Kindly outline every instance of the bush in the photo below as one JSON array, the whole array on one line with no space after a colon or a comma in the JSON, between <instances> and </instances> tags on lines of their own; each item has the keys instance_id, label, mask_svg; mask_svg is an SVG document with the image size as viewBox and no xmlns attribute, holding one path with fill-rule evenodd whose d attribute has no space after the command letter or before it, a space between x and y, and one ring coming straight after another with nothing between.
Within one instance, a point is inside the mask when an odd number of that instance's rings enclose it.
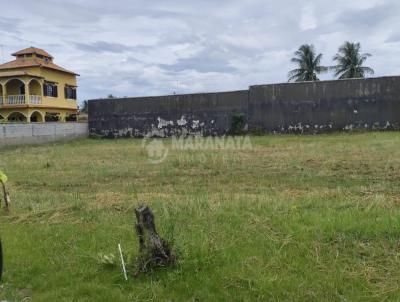
<instances>
[{"instance_id":1,"label":"bush","mask_svg":"<svg viewBox=\"0 0 400 302\"><path fill-rule=\"evenodd\" d=\"M245 126L246 126L246 119L244 114L242 113L236 113L232 116L231 125L231 134L234 135L238 135L243 134Z\"/></svg>"}]
</instances>

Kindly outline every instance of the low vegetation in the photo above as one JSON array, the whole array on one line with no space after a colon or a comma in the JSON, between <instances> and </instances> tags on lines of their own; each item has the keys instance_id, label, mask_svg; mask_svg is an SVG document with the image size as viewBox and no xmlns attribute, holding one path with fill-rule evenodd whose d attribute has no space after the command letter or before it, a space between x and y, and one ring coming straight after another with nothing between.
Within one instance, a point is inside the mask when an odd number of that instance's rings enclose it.
<instances>
[{"instance_id":1,"label":"low vegetation","mask_svg":"<svg viewBox=\"0 0 400 302\"><path fill-rule=\"evenodd\" d=\"M400 299L400 133L369 133L308 136L269 136L251 137L253 150L170 151L164 163L155 165L148 162L140 140L87 140L40 146L0 149L0 169L8 175L7 185L13 202L10 213L2 212L0 222L5 268L0 293L0 300L17 301L105 301L395 301ZM132 263L139 249L134 227L134 210L143 200L154 212L159 234L173 245L179 256L175 267L132 276L126 281L121 271L117 244L121 243L127 263Z\"/></svg>"}]
</instances>

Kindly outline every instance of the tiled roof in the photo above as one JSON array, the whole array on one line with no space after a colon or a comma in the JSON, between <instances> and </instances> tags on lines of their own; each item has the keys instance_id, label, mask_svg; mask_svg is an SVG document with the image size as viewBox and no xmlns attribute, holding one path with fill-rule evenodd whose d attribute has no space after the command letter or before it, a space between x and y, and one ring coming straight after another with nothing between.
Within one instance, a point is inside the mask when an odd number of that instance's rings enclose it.
<instances>
[{"instance_id":1,"label":"tiled roof","mask_svg":"<svg viewBox=\"0 0 400 302\"><path fill-rule=\"evenodd\" d=\"M39 48L31 47L24 49L14 53L11 55L15 56L27 54L38 54L44 56L44 57L53 58L51 55L44 50Z\"/></svg>"},{"instance_id":2,"label":"tiled roof","mask_svg":"<svg viewBox=\"0 0 400 302\"><path fill-rule=\"evenodd\" d=\"M33 67L42 65L40 63L40 62L34 59L25 60L23 59L19 59L17 60L11 61L0 65L0 70L5 69L10 69L28 67Z\"/></svg>"},{"instance_id":3,"label":"tiled roof","mask_svg":"<svg viewBox=\"0 0 400 302\"><path fill-rule=\"evenodd\" d=\"M42 67L53 69L64 72L76 75L79 75L62 67L51 62L48 63L42 63L41 66Z\"/></svg>"},{"instance_id":4,"label":"tiled roof","mask_svg":"<svg viewBox=\"0 0 400 302\"><path fill-rule=\"evenodd\" d=\"M64 68L57 65L51 62L47 62L37 59L34 58L30 59L18 59L0 65L0 71L2 70L11 69L15 69L29 67L35 67L35 66L52 69L72 74L77 75L79 74L77 74Z\"/></svg>"},{"instance_id":5,"label":"tiled roof","mask_svg":"<svg viewBox=\"0 0 400 302\"><path fill-rule=\"evenodd\" d=\"M41 76L33 74L24 71L14 70L16 71L12 71L0 72L0 78L8 77L21 76L29 76L33 77L42 78Z\"/></svg>"}]
</instances>

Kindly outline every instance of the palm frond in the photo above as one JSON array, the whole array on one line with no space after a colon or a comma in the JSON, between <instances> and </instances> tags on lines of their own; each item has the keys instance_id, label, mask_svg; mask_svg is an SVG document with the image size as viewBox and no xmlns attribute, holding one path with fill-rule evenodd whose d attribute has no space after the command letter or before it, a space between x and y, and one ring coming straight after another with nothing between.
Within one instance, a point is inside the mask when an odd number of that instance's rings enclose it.
<instances>
[{"instance_id":1,"label":"palm frond","mask_svg":"<svg viewBox=\"0 0 400 302\"><path fill-rule=\"evenodd\" d=\"M360 67L361 71L362 69L364 73L367 74L373 75L375 73L373 69L369 67Z\"/></svg>"},{"instance_id":2,"label":"palm frond","mask_svg":"<svg viewBox=\"0 0 400 302\"><path fill-rule=\"evenodd\" d=\"M334 62L337 64L331 68L335 73L335 77L338 77L339 79L352 78L364 78L366 74L373 74L373 69L368 67L364 67L363 65L367 59L372 54L366 53L361 54L361 43L352 43L347 41L342 45L340 46L337 53L333 58Z\"/></svg>"},{"instance_id":3,"label":"palm frond","mask_svg":"<svg viewBox=\"0 0 400 302\"><path fill-rule=\"evenodd\" d=\"M322 54L316 54L315 47L312 45L304 44L299 47L299 49L294 52L294 56L291 60L292 63L296 64L298 68L293 70L288 73L288 80L297 82L304 81L315 81L319 80L317 74L325 72L329 69L325 66L321 66Z\"/></svg>"}]
</instances>

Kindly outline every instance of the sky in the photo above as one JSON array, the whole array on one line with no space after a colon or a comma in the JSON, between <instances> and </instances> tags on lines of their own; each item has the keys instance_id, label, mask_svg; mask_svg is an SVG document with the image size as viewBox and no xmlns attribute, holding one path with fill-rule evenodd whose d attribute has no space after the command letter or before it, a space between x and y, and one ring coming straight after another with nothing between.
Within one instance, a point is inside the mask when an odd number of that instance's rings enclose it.
<instances>
[{"instance_id":1,"label":"sky","mask_svg":"<svg viewBox=\"0 0 400 302\"><path fill-rule=\"evenodd\" d=\"M247 89L250 85L286 82L288 72L295 67L289 60L302 43L313 44L318 52L323 54L322 63L327 66L333 65L332 58L343 41L361 42L362 51L374 55L365 62L375 70L375 76L400 75L400 0L320 0L308 1L282 0L278 1L260 0L129 0L98 1L90 0L1 0L0 33L1 61L9 61L14 58L9 55L18 50L32 46L43 48L55 57L55 63L80 74L78 81L78 96L80 101L105 97L110 94L120 97L159 95L177 93L208 92ZM325 74L320 79L333 79L333 74Z\"/></svg>"}]
</instances>

